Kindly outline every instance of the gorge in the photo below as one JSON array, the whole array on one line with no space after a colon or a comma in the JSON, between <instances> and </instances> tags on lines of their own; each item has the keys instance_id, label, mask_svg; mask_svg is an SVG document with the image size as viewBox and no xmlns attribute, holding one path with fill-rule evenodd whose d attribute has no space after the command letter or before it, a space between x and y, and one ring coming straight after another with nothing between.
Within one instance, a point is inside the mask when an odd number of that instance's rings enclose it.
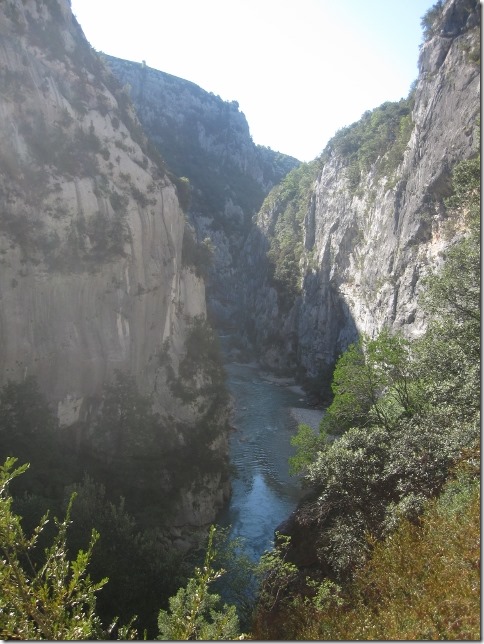
<instances>
[{"instance_id":1,"label":"gorge","mask_svg":"<svg viewBox=\"0 0 484 644\"><path fill-rule=\"evenodd\" d=\"M112 530L94 567L96 575L113 577L113 597L100 601L104 618L111 620L120 604L125 615L133 605L151 634L155 633L156 610L186 579L184 566L222 512L236 534L255 538L248 548L257 560L281 521L294 543L289 558L300 568L299 587L306 572L342 581L354 562L335 564L341 520L316 473L317 456L311 466L312 495L296 508L303 493L287 473L290 439L298 427L288 407L328 408L337 390L330 385L338 360L352 343L380 341L382 331L404 343L424 338L432 318L420 301L428 279L469 235L468 206L454 206L456 170L478 159L480 150L480 10L478 0L445 0L426 15L418 78L405 99L377 107L334 135L319 158L307 163L255 144L236 101L228 103L192 83L141 64L94 52L65 0L5 0L0 6L0 132L0 302L0 429L2 462L11 454L40 468L17 494L28 521L35 523L47 506L61 514L68 491L78 490L80 524ZM464 400L459 433L444 417L445 404L435 403L442 415L429 421L417 403L394 422L404 453L414 453L414 472L425 466L436 480L405 487L407 471L399 461L384 483L389 494L372 526L380 539L398 512L423 506L423 498L438 495L459 454L475 444L474 398L452 385L453 400ZM368 463L384 450L397 459L381 426L376 429ZM121 575L114 553L134 550L132 578ZM352 428L339 444L353 454L368 448ZM343 526L358 545L366 521L352 508L354 524ZM421 443L414 445L406 432L414 412L422 420ZM297 393L277 387L277 379L304 387ZM448 443L450 457L434 436L435 425ZM146 597L141 571L149 570ZM377 396L393 388L385 381ZM445 476L433 462L445 463ZM474 367L465 376L474 383ZM243 505L246 519L236 518Z\"/></svg>"},{"instance_id":2,"label":"gorge","mask_svg":"<svg viewBox=\"0 0 484 644\"><path fill-rule=\"evenodd\" d=\"M294 389L294 384L286 379L274 379L259 370L255 364L243 364L232 362L225 365L227 373L227 385L234 401L234 407L232 417L233 429L229 438L231 463L233 467L231 498L225 509L217 518L217 524L230 527L229 538L241 538L245 551L255 561L271 547L275 528L292 513L301 497L300 481L290 475L288 462L294 451L291 447L290 440L297 427L297 412L309 412L314 418L313 425L317 429L319 413L307 406L301 392Z\"/></svg>"},{"instance_id":3,"label":"gorge","mask_svg":"<svg viewBox=\"0 0 484 644\"><path fill-rule=\"evenodd\" d=\"M194 202L188 210L200 241L209 237L215 252L214 268L208 281L208 301L219 323L237 321L247 347L254 347L262 365L312 379L329 372L341 351L362 332L372 335L384 327L402 330L409 337L419 336L426 325L417 304L421 281L450 241L443 233L446 218L443 200L449 195L451 170L457 160L477 154L479 101L478 35L480 18L473 2L447 5L438 31L429 33L420 52L419 75L405 100L385 104L364 114L361 121L342 129L328 144L320 158L295 168L295 161L251 144L245 120L235 104L226 104L192 84L151 69L143 65L106 57L108 64L124 85L128 84L141 121L171 166L193 183ZM261 161L260 153L276 157L270 174ZM249 220L262 203L262 194L278 183L265 200L252 227ZM211 193L212 204L200 204L200 194ZM215 170L214 153L224 160L222 170ZM258 194L258 199L248 208L247 194ZM181 143L177 149L172 145L175 131ZM204 160L194 169L193 158ZM186 149L185 159L179 155L182 146ZM218 186L212 176L219 173Z\"/></svg>"}]
</instances>

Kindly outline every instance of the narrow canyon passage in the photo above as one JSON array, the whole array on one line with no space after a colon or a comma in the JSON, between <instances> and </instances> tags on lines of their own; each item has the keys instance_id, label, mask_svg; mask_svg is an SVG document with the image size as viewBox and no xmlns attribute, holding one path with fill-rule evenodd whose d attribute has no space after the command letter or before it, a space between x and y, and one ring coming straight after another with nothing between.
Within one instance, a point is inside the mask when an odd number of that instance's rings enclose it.
<instances>
[{"instance_id":1,"label":"narrow canyon passage","mask_svg":"<svg viewBox=\"0 0 484 644\"><path fill-rule=\"evenodd\" d=\"M232 420L233 430L230 437L230 459L233 467L232 482L232 495L229 505L218 518L218 525L231 526L230 534L231 538L240 537L244 540L246 554L255 561L263 552L271 547L275 529L295 508L302 494L299 482L296 478L289 475L288 459L294 452L289 440L298 427L296 417L316 426L322 413L306 406L304 396L297 388L272 378L253 365L240 364L232 362L225 365L227 376L227 385L233 399L234 411Z\"/></svg>"}]
</instances>

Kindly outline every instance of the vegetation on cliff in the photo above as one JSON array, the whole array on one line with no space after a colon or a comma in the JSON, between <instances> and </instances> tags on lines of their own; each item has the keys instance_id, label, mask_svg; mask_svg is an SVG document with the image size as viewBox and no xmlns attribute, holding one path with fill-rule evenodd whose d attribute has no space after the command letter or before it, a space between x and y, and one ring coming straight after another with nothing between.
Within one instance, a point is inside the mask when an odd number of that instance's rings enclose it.
<instances>
[{"instance_id":1,"label":"vegetation on cliff","mask_svg":"<svg viewBox=\"0 0 484 644\"><path fill-rule=\"evenodd\" d=\"M229 235L246 234L252 215L257 212L267 191L266 185L273 186L292 168L299 164L296 159L253 143L246 120L236 101L227 102L191 82L141 64L106 56L102 56L122 85L129 84L133 101L140 119L153 144L175 174L188 178L192 187L190 209L199 216L214 218L214 229L225 231ZM225 212L228 201L241 207L245 217L241 220Z\"/></svg>"},{"instance_id":2,"label":"vegetation on cliff","mask_svg":"<svg viewBox=\"0 0 484 644\"><path fill-rule=\"evenodd\" d=\"M253 636L258 639L345 641L358 640L480 640L480 503L479 452L466 454L439 497L426 502L418 521L400 520L397 528L383 540L378 542L369 533L367 542L373 553L365 564L357 568L350 583L337 583L327 579L306 577L302 584L296 568L279 556L279 576L277 587L284 595L276 601L274 595L262 595L258 614L254 620Z\"/></svg>"},{"instance_id":3,"label":"vegetation on cliff","mask_svg":"<svg viewBox=\"0 0 484 644\"><path fill-rule=\"evenodd\" d=\"M476 539L478 528L478 473L480 425L480 290L479 157L459 163L454 172L454 194L448 201L448 226L460 225L467 232L447 251L444 266L429 278L422 302L431 316L426 334L412 343L385 331L376 339L362 338L338 360L333 383L334 399L322 421L318 435L303 425L294 440L298 452L292 463L294 470L304 472L311 496L299 509L291 538L278 553L284 563L278 584L274 578L263 592L254 633L259 638L309 639L478 638L479 580ZM438 552L452 563L447 576L427 573L426 558ZM455 523L454 509L469 528L469 540L454 541L450 527ZM401 549L390 582L384 580L385 567L397 548ZM457 464L467 472L455 483L449 484ZM461 584L457 596L449 579L455 576ZM413 573L403 576L403 566L408 557ZM448 509L451 496L456 502L453 510ZM420 584L427 589L423 598L419 593ZM441 498L430 507L428 498ZM299 563L297 572L286 566ZM305 551L306 562L302 563L301 550ZM288 585L288 569L293 578ZM323 605L317 605L323 593Z\"/></svg>"},{"instance_id":4,"label":"vegetation on cliff","mask_svg":"<svg viewBox=\"0 0 484 644\"><path fill-rule=\"evenodd\" d=\"M412 90L408 97L397 102L386 102L374 110L365 112L359 121L338 131L324 151L321 158L324 163L334 151L340 155L346 166L346 174L349 190L354 193L359 186L364 176L368 174L375 162L379 160L376 169L376 178L386 177L387 184L391 184L395 170L401 162L413 128L411 114L414 102L414 92Z\"/></svg>"},{"instance_id":5,"label":"vegetation on cliff","mask_svg":"<svg viewBox=\"0 0 484 644\"><path fill-rule=\"evenodd\" d=\"M213 467L213 462L204 463L203 456L206 446L201 428L190 454L180 455L180 448L170 440L158 416L152 412L149 399L139 394L131 378L119 373L116 381L107 385L103 394L104 402L92 426L70 428L59 427L58 421L32 378L20 383L9 382L0 392L0 459L3 463L12 454L18 455L21 463L30 463L30 467L10 484L13 501L12 510L22 517L22 527L27 532L33 532L44 513L61 516L65 513L69 498L75 493L76 499L69 511L72 523L66 536L69 553L87 549L92 529L102 535L92 552L89 565L92 578L98 581L109 577L109 591L101 593L96 605L99 618L108 623L117 615L135 614L150 634L156 625L156 612L188 577L192 565L168 538L170 519L183 483L179 472L185 456L199 468ZM52 524L48 524L39 536L36 554L29 554L31 562L40 565L40 555L53 537ZM221 471L226 464L217 462L216 466Z\"/></svg>"},{"instance_id":6,"label":"vegetation on cliff","mask_svg":"<svg viewBox=\"0 0 484 644\"><path fill-rule=\"evenodd\" d=\"M210 447L219 439L224 426L219 417L226 406L224 382L220 359L211 329L203 320L197 320L190 334L178 384L187 405L194 401L200 408L200 423L191 428L174 421L170 427L152 408L152 400L139 392L133 378L122 372L104 386L97 400L91 400L91 418L70 428L61 427L33 377L21 382L8 382L0 392L0 462L13 455L32 466L12 483L13 507L22 517L24 530L33 531L45 511L61 517L72 492L77 497L69 513L73 523L65 537L71 554L88 547L92 528L102 535L90 557L90 572L96 582L109 577L109 590L100 594L97 603L97 614L104 623L112 621L116 615L135 615L151 637L156 627L156 613L188 578L194 561L174 545L170 530L176 513L192 477L199 476L201 481L215 472L224 480L228 464L220 451ZM45 548L52 533L49 525L39 537L38 554ZM202 396L196 378L205 375Z\"/></svg>"},{"instance_id":7,"label":"vegetation on cliff","mask_svg":"<svg viewBox=\"0 0 484 644\"><path fill-rule=\"evenodd\" d=\"M270 269L270 279L278 291L283 307L293 301L300 291L300 268L299 263L304 251L304 223L310 200L313 186L319 170L319 161L314 161L309 163L305 163L290 172L271 192L265 200L258 215L259 219L269 219L267 234L269 241L269 248L267 253Z\"/></svg>"},{"instance_id":8,"label":"vegetation on cliff","mask_svg":"<svg viewBox=\"0 0 484 644\"><path fill-rule=\"evenodd\" d=\"M314 223L308 222L314 207L314 185L323 168L335 154L340 161L350 197L356 194L362 196L366 178L370 173L375 181L384 180L387 189L396 183L396 171L402 160L414 126L411 115L414 103L413 89L407 98L396 102L386 102L374 110L365 112L359 121L338 131L328 144L320 157L312 162L302 164L287 174L266 198L258 214L259 225L268 241L268 281L277 291L279 303L283 311L289 311L297 296L301 294L304 276L308 269L321 269L314 255Z\"/></svg>"},{"instance_id":9,"label":"vegetation on cliff","mask_svg":"<svg viewBox=\"0 0 484 644\"><path fill-rule=\"evenodd\" d=\"M234 594L238 608L224 604L216 589L222 571L212 529L205 555L175 550L171 520L189 484L209 488L208 474L228 475L225 453L211 447L223 442L222 423L227 401L223 372L213 331L203 315L177 316L173 324L187 330L177 351L171 351L178 337L172 337L150 357L159 371L154 390L165 375L167 393L183 407L197 410L195 426L154 412L151 397L140 392L131 376L121 372L83 404L90 412L69 429L61 427L33 377L6 384L0 391L0 501L0 636L7 639L126 639L145 636L163 639L241 639L238 617L252 617L251 636L260 639L479 639L480 231L480 160L474 157L454 167L453 190L440 232L453 240L436 275L428 276L422 302L430 319L425 335L413 342L386 330L376 337L361 336L337 361L333 381L334 396L317 433L303 425L293 441L298 450L291 467L305 477L309 494L272 550L263 556L257 571L262 580L256 605L248 605L248 593ZM72 74L72 87L62 75L55 76L66 103L54 125L28 107L19 121L18 132L30 155L27 163L6 140L0 163L6 207L0 226L11 248L20 247L24 263L63 275L124 258L129 240L128 205L133 199L140 211L150 206L165 169L145 137L131 107L128 92L110 77L94 53L76 35L69 55L57 28L64 20L58 0L35 4L48 18L23 20L14 2L9 2L5 12L18 37ZM406 100L382 105L336 135L321 158L290 173L266 200L261 213L269 238L270 281L279 294L282 313L300 295L302 273L313 262L306 218L311 212L312 185L333 149L338 153L351 198L357 199L366 175L372 172L385 188L392 184L412 129L412 92ZM264 196L262 186L233 163L226 163L223 176L192 158L189 167L204 190L193 193L188 180L173 178L184 210L194 195L198 209L232 234L248 231L250 215ZM57 220L68 217L61 200L62 183L88 178L94 195L106 208L75 218L56 236ZM25 104L26 87L34 101L52 91L48 75L38 88L26 71L0 71L0 87L10 103ZM198 244L190 226L185 227L181 260L184 268L203 278L210 269L213 249L209 242ZM271 180L283 175L295 161L267 150L258 152ZM136 167L152 173L146 187L118 168L117 150L131 155ZM232 131L236 104L217 114L210 134ZM226 216L224 191L228 185L245 210L241 221ZM443 4L439 1L423 18L426 39L437 33ZM88 115L92 111L108 118L117 139L102 138ZM237 585L252 584L252 569L227 571ZM196 118L187 120L188 144L196 136ZM233 544L223 557L236 569L238 562ZM97 80L97 90L87 82L86 70ZM173 127L172 154L180 155ZM137 299L149 292L138 282ZM26 207L13 208L22 195ZM466 52L476 62L475 48ZM16 469L14 455L24 464ZM52 513L66 519L51 521Z\"/></svg>"},{"instance_id":10,"label":"vegetation on cliff","mask_svg":"<svg viewBox=\"0 0 484 644\"><path fill-rule=\"evenodd\" d=\"M257 639L479 639L479 363L480 359L479 158L461 162L454 171L454 194L449 200L448 226L463 228L461 238L449 249L442 268L428 279L423 302L432 316L425 336L412 342L384 332L374 340L363 338L342 356L334 373L334 400L322 422L319 435L302 428L295 441L299 449L292 466L303 471L312 494L298 512L303 534L280 535L277 549L264 555L259 568L263 578L251 634ZM13 460L7 460L2 470L0 545L4 553L0 574L5 587L0 624L3 637L45 638L59 632L66 639L73 633L95 639L107 635L105 624L118 615L128 626L114 634L135 637L134 625L154 632L153 618L159 610L159 637L234 639L239 636L235 608L220 609L220 597L208 589L221 573L214 565L212 534L205 560L185 586L189 563L178 558L167 559L163 537L154 530L140 531L122 502L106 498L104 489L89 478L66 489L64 471L57 476L48 460L51 444L42 432L46 450L35 449L40 424L56 434L55 422L32 383L28 380L22 389L10 384L1 398L2 437L7 450L20 450L36 459L43 482L78 497L67 506L67 518L52 532L42 515L42 500L33 493L34 480L16 488L14 480L25 468L13 471ZM106 392L106 411L119 394L128 413L134 413L146 432L156 420L140 398L134 405L128 381L121 381ZM125 425L118 417L113 434L105 417L106 432L116 437ZM141 618L135 625L130 620L136 606ZM314 560L299 562L301 548ZM193 337L205 337L200 327ZM106 575L112 578L101 592ZM86 574L89 563L93 581ZM31 399L31 409L22 403Z\"/></svg>"},{"instance_id":11,"label":"vegetation on cliff","mask_svg":"<svg viewBox=\"0 0 484 644\"><path fill-rule=\"evenodd\" d=\"M8 458L0 468L0 578L2 589L0 600L0 632L2 638L35 640L136 639L138 634L133 625L137 617L132 617L126 624L120 625L118 616L105 623L99 616L97 602L99 593L109 580L105 577L94 583L89 572L96 569L93 553L100 534L91 528L86 550L80 549L71 559L72 545L69 538L71 529L71 512L77 496L75 492L71 495L64 521L54 520L54 531L42 553L41 544L50 520L47 512L28 536L22 525L22 518L15 513L9 487L13 480L26 472L28 464L15 468L15 458ZM159 639L236 639L238 634L238 621L235 607L224 605L221 611L215 611L220 601L219 595L209 592L209 586L225 572L212 567L217 553L213 542L215 529L211 529L203 565L195 569L194 576L170 599L169 610L160 610L158 615ZM126 606L126 598L114 596L116 609L124 614L133 609L132 605ZM129 597L132 601L134 590L143 594L143 601L147 600L145 588L132 588ZM133 573L129 566L126 572L124 564L122 574ZM139 543L125 544L129 545L139 547ZM119 517L113 517L119 526Z\"/></svg>"}]
</instances>

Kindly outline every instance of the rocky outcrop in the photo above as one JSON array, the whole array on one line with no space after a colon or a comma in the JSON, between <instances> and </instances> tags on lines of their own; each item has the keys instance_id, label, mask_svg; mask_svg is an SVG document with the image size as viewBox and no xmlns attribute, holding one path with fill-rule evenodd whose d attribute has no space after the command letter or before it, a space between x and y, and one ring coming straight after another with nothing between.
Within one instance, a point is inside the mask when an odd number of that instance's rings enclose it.
<instances>
[{"instance_id":1,"label":"rocky outcrop","mask_svg":"<svg viewBox=\"0 0 484 644\"><path fill-rule=\"evenodd\" d=\"M333 137L321 156L291 181L310 186L288 201L287 194L297 192L288 181L268 197L244 248L246 285L244 301L246 338L255 344L264 364L275 369L300 369L302 374L313 378L325 373L344 348L362 332L372 336L386 326L412 337L421 333L426 325L417 301L423 278L455 235L448 225L444 200L450 193L451 170L457 162L479 152L478 118L480 107L479 35L480 13L476 0L450 0L434 11L420 54L418 79L407 100L383 105ZM287 298L287 287L292 278L295 285L291 298Z\"/></svg>"},{"instance_id":2,"label":"rocky outcrop","mask_svg":"<svg viewBox=\"0 0 484 644\"><path fill-rule=\"evenodd\" d=\"M189 179L191 187L189 215L199 241L210 239L213 250L213 266L210 272L207 287L208 305L218 324L233 324L238 305L239 255L255 215L268 191L299 163L296 159L255 144L252 140L247 122L236 101L228 102L188 81L151 68L144 63L135 63L105 55L106 62L123 85L127 85L138 115L145 130L170 169L177 175Z\"/></svg>"},{"instance_id":3,"label":"rocky outcrop","mask_svg":"<svg viewBox=\"0 0 484 644\"><path fill-rule=\"evenodd\" d=\"M0 130L3 138L0 153L0 329L1 383L35 375L44 394L58 411L60 422L68 425L87 418L102 387L118 370L133 376L140 393L151 398L153 407L181 450L190 442L191 431L202 422L210 406L213 423L209 439L198 439L199 450L218 457L219 470L211 473L187 468L180 494L187 491L182 514L172 522L211 522L228 493L224 406L214 412L215 393L209 391L214 376L203 361L190 354L187 342L206 317L204 281L183 261L182 248L186 224L175 186L151 152L127 94L90 47L71 12L69 0L7 0L0 5ZM179 368L187 358L196 363L195 375L185 378ZM180 399L174 383L184 387L185 398ZM197 486L204 489L202 504L196 494Z\"/></svg>"}]
</instances>

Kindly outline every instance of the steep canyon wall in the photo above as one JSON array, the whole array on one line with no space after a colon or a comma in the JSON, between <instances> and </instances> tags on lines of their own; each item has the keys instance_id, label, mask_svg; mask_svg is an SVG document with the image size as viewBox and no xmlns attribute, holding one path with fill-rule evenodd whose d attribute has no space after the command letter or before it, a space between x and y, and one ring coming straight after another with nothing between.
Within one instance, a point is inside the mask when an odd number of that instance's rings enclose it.
<instances>
[{"instance_id":1,"label":"steep canyon wall","mask_svg":"<svg viewBox=\"0 0 484 644\"><path fill-rule=\"evenodd\" d=\"M219 471L205 471L187 466L173 523L203 524L212 520L228 494L226 427L226 408L210 390L217 367L200 355L189 355L189 339L203 327L206 317L205 282L183 260L183 238L187 226L174 183L168 177L162 163L152 155L127 94L90 47L71 12L69 1L6 0L0 4L0 130L3 138L0 153L0 301L0 382L21 380L30 375L36 377L43 393L56 409L61 423L68 425L87 420L104 384L119 370L133 377L140 394L149 397L167 435L159 438L183 449L202 425L210 407L212 432L205 439L197 436L199 451L219 456ZM189 359L192 365L192 374L180 373L180 364Z\"/></svg>"},{"instance_id":2,"label":"steep canyon wall","mask_svg":"<svg viewBox=\"0 0 484 644\"><path fill-rule=\"evenodd\" d=\"M160 415L166 444L207 456L186 468L186 481L177 487L175 524L202 524L211 521L228 494L226 423L223 380L206 319L205 275L210 309L217 324L235 327L264 366L322 382L342 350L361 332L373 335L386 325L409 336L421 334L426 325L417 301L423 278L459 233L459 224L447 220L445 203L455 163L478 152L480 11L476 0L448 0L428 26L420 54L418 81L406 99L380 106L334 136L319 159L307 164L253 143L246 120L236 102L228 103L189 82L139 64L94 54L65 1L7 0L0 5L0 129L3 137L0 153L0 300L1 383L34 375L64 425L86 422L99 403L99 391L119 371L129 374ZM212 247L213 265L208 269L207 255ZM164 482L167 493L176 484Z\"/></svg>"},{"instance_id":3,"label":"steep canyon wall","mask_svg":"<svg viewBox=\"0 0 484 644\"><path fill-rule=\"evenodd\" d=\"M451 172L455 163L479 152L480 68L480 8L475 0L451 0L438 10L421 46L418 78L408 98L396 103L388 103L362 116L362 120L337 133L319 159L295 171L266 199L244 249L245 296L241 298L247 341L256 346L263 362L272 369L295 370L312 378L328 373L328 367L360 332L374 336L384 325L412 337L421 333L426 325L417 301L423 278L439 260L439 255L460 233L447 222L444 199L451 193Z\"/></svg>"},{"instance_id":4,"label":"steep canyon wall","mask_svg":"<svg viewBox=\"0 0 484 644\"><path fill-rule=\"evenodd\" d=\"M239 258L253 219L267 194L299 162L292 157L255 144L252 139L247 121L236 101L225 101L191 82L151 68L147 65L105 56L106 62L123 85L127 85L140 120L153 143L176 175L188 178L190 183L189 217L199 241L209 240L213 251L213 265L208 275L207 296L209 309L218 325L235 325L239 315Z\"/></svg>"}]
</instances>

